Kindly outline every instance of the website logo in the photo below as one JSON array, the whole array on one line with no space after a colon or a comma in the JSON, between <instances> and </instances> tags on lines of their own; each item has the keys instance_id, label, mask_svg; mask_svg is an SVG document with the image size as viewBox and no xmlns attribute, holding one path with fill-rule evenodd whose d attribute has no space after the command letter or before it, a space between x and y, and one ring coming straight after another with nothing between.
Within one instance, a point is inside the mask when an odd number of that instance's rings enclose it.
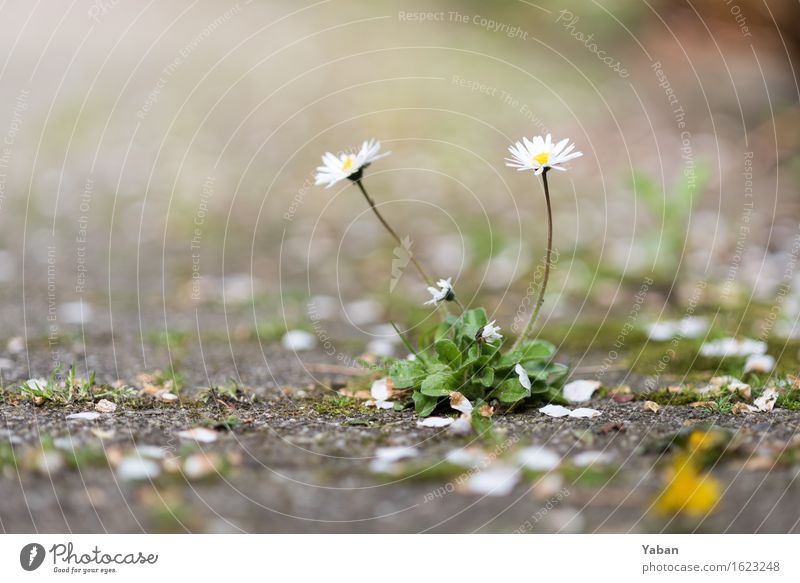
<instances>
[{"instance_id":1,"label":"website logo","mask_svg":"<svg viewBox=\"0 0 800 583\"><path fill-rule=\"evenodd\" d=\"M27 571L33 571L40 567L44 560L46 553L44 547L37 543L30 543L23 547L20 553L20 563L23 569Z\"/></svg>"}]
</instances>

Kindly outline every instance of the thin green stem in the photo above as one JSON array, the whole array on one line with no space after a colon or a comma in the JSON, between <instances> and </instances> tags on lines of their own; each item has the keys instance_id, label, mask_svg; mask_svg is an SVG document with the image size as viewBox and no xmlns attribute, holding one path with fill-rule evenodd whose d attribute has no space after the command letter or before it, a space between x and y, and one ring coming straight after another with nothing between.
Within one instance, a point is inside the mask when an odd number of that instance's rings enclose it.
<instances>
[{"instance_id":1,"label":"thin green stem","mask_svg":"<svg viewBox=\"0 0 800 583\"><path fill-rule=\"evenodd\" d=\"M525 327L511 348L512 351L518 348L521 343L525 341L531 330L537 318L544 301L544 295L548 283L550 271L552 251L552 241L553 229L551 205L547 175L548 170L546 168L542 174L547 213L548 232L544 274L542 284L539 291L537 300L530 317Z\"/></svg>"},{"instance_id":2,"label":"thin green stem","mask_svg":"<svg viewBox=\"0 0 800 583\"><path fill-rule=\"evenodd\" d=\"M403 242L399 236L383 217L379 211L373 200L367 192L360 179L355 181L356 184L364 196L373 212L385 228L400 246L403 247ZM413 254L409 252L409 256L411 261L422 278L428 286L433 286L433 281L415 258Z\"/></svg>"},{"instance_id":3,"label":"thin green stem","mask_svg":"<svg viewBox=\"0 0 800 583\"><path fill-rule=\"evenodd\" d=\"M403 243L400 237L388 223L378 209L373 200L367 192L360 178L354 181L362 193L371 209L381 223L398 244L399 246L403 247ZM409 249L408 251L410 260L425 283L429 286L433 287L433 281ZM440 302L446 317L450 313L444 302ZM462 310L464 309L460 302L456 299L455 301Z\"/></svg>"}]
</instances>

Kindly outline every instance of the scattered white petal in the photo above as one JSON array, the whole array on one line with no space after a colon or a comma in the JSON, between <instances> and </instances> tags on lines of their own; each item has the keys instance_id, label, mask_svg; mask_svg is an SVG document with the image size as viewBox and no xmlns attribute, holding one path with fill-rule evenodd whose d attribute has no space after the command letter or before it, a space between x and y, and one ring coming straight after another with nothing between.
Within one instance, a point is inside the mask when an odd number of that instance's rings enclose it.
<instances>
[{"instance_id":1,"label":"scattered white petal","mask_svg":"<svg viewBox=\"0 0 800 583\"><path fill-rule=\"evenodd\" d=\"M471 414L473 407L472 403L461 393L457 391L450 392L449 398L451 407L456 410L462 413L467 414Z\"/></svg>"},{"instance_id":2,"label":"scattered white petal","mask_svg":"<svg viewBox=\"0 0 800 583\"><path fill-rule=\"evenodd\" d=\"M142 457L154 459L163 459L166 455L167 451L163 448L158 446L148 445L137 445L135 448L135 452Z\"/></svg>"},{"instance_id":3,"label":"scattered white petal","mask_svg":"<svg viewBox=\"0 0 800 583\"><path fill-rule=\"evenodd\" d=\"M117 405L111 401L104 399L102 399L96 403L95 407L95 411L102 413L112 413L117 410Z\"/></svg>"},{"instance_id":4,"label":"scattered white petal","mask_svg":"<svg viewBox=\"0 0 800 583\"><path fill-rule=\"evenodd\" d=\"M452 450L446 454L445 459L450 463L464 467L470 468L474 468L488 465L491 459L489 455L481 449L476 447L462 448Z\"/></svg>"},{"instance_id":5,"label":"scattered white petal","mask_svg":"<svg viewBox=\"0 0 800 583\"><path fill-rule=\"evenodd\" d=\"M394 446L392 447L385 447L377 448L375 452L375 456L371 462L370 467L373 472L382 473L390 471L395 463L401 460L416 457L420 454L417 448L409 446Z\"/></svg>"},{"instance_id":6,"label":"scattered white petal","mask_svg":"<svg viewBox=\"0 0 800 583\"><path fill-rule=\"evenodd\" d=\"M601 415L601 412L597 410L589 408L577 408L569 413L569 416L573 418L593 418Z\"/></svg>"},{"instance_id":7,"label":"scattered white petal","mask_svg":"<svg viewBox=\"0 0 800 583\"><path fill-rule=\"evenodd\" d=\"M760 411L765 412L773 410L776 401L778 397L778 393L774 388L769 388L764 391L762 395L754 401L754 406L749 407L751 411Z\"/></svg>"},{"instance_id":8,"label":"scattered white petal","mask_svg":"<svg viewBox=\"0 0 800 583\"><path fill-rule=\"evenodd\" d=\"M521 364L516 364L514 370L514 371L518 376L519 381L522 386L530 392L532 385L527 373L524 368Z\"/></svg>"},{"instance_id":9,"label":"scattered white petal","mask_svg":"<svg viewBox=\"0 0 800 583\"><path fill-rule=\"evenodd\" d=\"M85 302L67 302L60 305L58 309L59 319L69 324L84 324L89 322L92 320L93 312L91 305Z\"/></svg>"},{"instance_id":10,"label":"scattered white petal","mask_svg":"<svg viewBox=\"0 0 800 583\"><path fill-rule=\"evenodd\" d=\"M391 388L389 387L388 378L386 377L376 380L372 383L370 392L373 399L377 401L385 401L389 399L391 395Z\"/></svg>"},{"instance_id":11,"label":"scattered white petal","mask_svg":"<svg viewBox=\"0 0 800 583\"><path fill-rule=\"evenodd\" d=\"M178 432L178 436L183 439L192 440L203 443L211 443L216 441L218 437L218 432L202 427L197 427L191 429Z\"/></svg>"},{"instance_id":12,"label":"scattered white petal","mask_svg":"<svg viewBox=\"0 0 800 583\"><path fill-rule=\"evenodd\" d=\"M210 475L217 473L217 469L213 459L207 455L200 453L196 453L188 456L183 464L183 471L186 477L193 480L201 479Z\"/></svg>"},{"instance_id":13,"label":"scattered white petal","mask_svg":"<svg viewBox=\"0 0 800 583\"><path fill-rule=\"evenodd\" d=\"M69 450L73 450L80 446L80 442L76 439L67 435L66 437L57 437L53 439L53 446L60 449Z\"/></svg>"},{"instance_id":14,"label":"scattered white petal","mask_svg":"<svg viewBox=\"0 0 800 583\"><path fill-rule=\"evenodd\" d=\"M107 430L98 428L94 428L90 430L92 434L99 439L103 440L104 439L109 439L113 438L116 434L116 430Z\"/></svg>"},{"instance_id":15,"label":"scattered white petal","mask_svg":"<svg viewBox=\"0 0 800 583\"><path fill-rule=\"evenodd\" d=\"M178 400L178 396L171 392L166 390L162 390L156 394L156 398L163 402L174 402Z\"/></svg>"},{"instance_id":16,"label":"scattered white petal","mask_svg":"<svg viewBox=\"0 0 800 583\"><path fill-rule=\"evenodd\" d=\"M119 479L126 481L144 480L156 478L160 473L160 468L159 464L152 460L131 456L122 459L116 469L116 474Z\"/></svg>"},{"instance_id":17,"label":"scattered white petal","mask_svg":"<svg viewBox=\"0 0 800 583\"><path fill-rule=\"evenodd\" d=\"M370 393L373 398L374 399L365 403L366 406L373 406L379 409L391 409L394 407L394 403L388 400L392 394L391 380L386 377L376 380L372 383Z\"/></svg>"},{"instance_id":18,"label":"scattered white petal","mask_svg":"<svg viewBox=\"0 0 800 583\"><path fill-rule=\"evenodd\" d=\"M649 339L655 341L667 341L677 336L681 336L687 338L695 338L705 333L708 329L708 323L705 318L694 316L690 316L680 320L656 322L649 325L647 329Z\"/></svg>"},{"instance_id":19,"label":"scattered white petal","mask_svg":"<svg viewBox=\"0 0 800 583\"><path fill-rule=\"evenodd\" d=\"M574 508L564 507L560 507L554 509L545 515L545 521L547 522L546 531L564 534L574 534L583 532L586 525L586 521L580 510Z\"/></svg>"},{"instance_id":20,"label":"scattered white petal","mask_svg":"<svg viewBox=\"0 0 800 583\"><path fill-rule=\"evenodd\" d=\"M454 423L454 419L449 417L428 417L417 421L417 427L438 428L446 427Z\"/></svg>"},{"instance_id":21,"label":"scattered white petal","mask_svg":"<svg viewBox=\"0 0 800 583\"><path fill-rule=\"evenodd\" d=\"M755 354L748 356L744 366L744 373L770 373L774 368L776 360L773 356L765 354Z\"/></svg>"},{"instance_id":22,"label":"scattered white petal","mask_svg":"<svg viewBox=\"0 0 800 583\"><path fill-rule=\"evenodd\" d=\"M570 415L570 410L560 405L555 405L551 404L546 406L539 409L539 412L549 416L558 418Z\"/></svg>"},{"instance_id":23,"label":"scattered white petal","mask_svg":"<svg viewBox=\"0 0 800 583\"><path fill-rule=\"evenodd\" d=\"M519 480L519 474L516 468L503 465L496 465L471 475L466 483L466 487L469 492L475 494L493 496L504 496L510 494Z\"/></svg>"},{"instance_id":24,"label":"scattered white petal","mask_svg":"<svg viewBox=\"0 0 800 583\"><path fill-rule=\"evenodd\" d=\"M660 409L660 405L658 403L649 400L644 402L644 409L648 410L654 413L658 413Z\"/></svg>"},{"instance_id":25,"label":"scattered white petal","mask_svg":"<svg viewBox=\"0 0 800 583\"><path fill-rule=\"evenodd\" d=\"M767 343L751 339L738 340L734 338L725 338L705 343L700 347L700 354L704 356L713 357L744 357L756 354L765 354L767 349Z\"/></svg>"},{"instance_id":26,"label":"scattered white petal","mask_svg":"<svg viewBox=\"0 0 800 583\"><path fill-rule=\"evenodd\" d=\"M599 465L606 464L613 460L614 456L611 452L599 451L584 451L572 457L572 463L576 466L581 467L585 467L596 464Z\"/></svg>"},{"instance_id":27,"label":"scattered white petal","mask_svg":"<svg viewBox=\"0 0 800 583\"><path fill-rule=\"evenodd\" d=\"M556 472L550 472L537 479L533 485L532 489L532 493L535 499L540 500L546 500L551 497L557 495L564 485L564 478Z\"/></svg>"},{"instance_id":28,"label":"scattered white petal","mask_svg":"<svg viewBox=\"0 0 800 583\"><path fill-rule=\"evenodd\" d=\"M348 303L345 307L345 315L347 319L355 325L360 326L371 324L382 318L384 311L383 306L375 300L369 299L363 299Z\"/></svg>"},{"instance_id":29,"label":"scattered white petal","mask_svg":"<svg viewBox=\"0 0 800 583\"><path fill-rule=\"evenodd\" d=\"M533 446L521 450L517 455L517 462L528 470L537 471L549 471L558 467L562 458L555 452L546 448L538 446Z\"/></svg>"},{"instance_id":30,"label":"scattered white petal","mask_svg":"<svg viewBox=\"0 0 800 583\"><path fill-rule=\"evenodd\" d=\"M566 384L563 388L563 395L566 400L572 403L580 403L589 401L596 390L600 388L601 384L600 381L592 380L576 380Z\"/></svg>"},{"instance_id":31,"label":"scattered white petal","mask_svg":"<svg viewBox=\"0 0 800 583\"><path fill-rule=\"evenodd\" d=\"M79 413L71 414L66 417L69 420L84 420L91 421L96 419L100 417L100 413L96 412L81 412Z\"/></svg>"},{"instance_id":32,"label":"scattered white petal","mask_svg":"<svg viewBox=\"0 0 800 583\"><path fill-rule=\"evenodd\" d=\"M378 356L389 357L393 356L395 348L394 343L386 339L374 339L369 342L366 347L366 352Z\"/></svg>"},{"instance_id":33,"label":"scattered white petal","mask_svg":"<svg viewBox=\"0 0 800 583\"><path fill-rule=\"evenodd\" d=\"M48 450L39 453L36 459L36 467L39 472L46 476L57 473L64 466L64 460L59 452L52 450Z\"/></svg>"},{"instance_id":34,"label":"scattered white petal","mask_svg":"<svg viewBox=\"0 0 800 583\"><path fill-rule=\"evenodd\" d=\"M294 351L306 351L311 350L317 345L317 340L315 336L307 331L299 330L291 330L286 332L282 338L281 343L284 349Z\"/></svg>"},{"instance_id":35,"label":"scattered white petal","mask_svg":"<svg viewBox=\"0 0 800 583\"><path fill-rule=\"evenodd\" d=\"M16 336L9 339L7 343L7 352L14 354L23 352L25 350L26 346L24 338L20 336Z\"/></svg>"},{"instance_id":36,"label":"scattered white petal","mask_svg":"<svg viewBox=\"0 0 800 583\"><path fill-rule=\"evenodd\" d=\"M312 319L330 320L336 317L339 313L340 301L336 298L332 296L322 295L317 295L310 299L308 307L308 312Z\"/></svg>"},{"instance_id":37,"label":"scattered white petal","mask_svg":"<svg viewBox=\"0 0 800 583\"><path fill-rule=\"evenodd\" d=\"M464 413L455 420L449 427L449 432L458 435L466 435L472 432L472 421L471 414Z\"/></svg>"}]
</instances>

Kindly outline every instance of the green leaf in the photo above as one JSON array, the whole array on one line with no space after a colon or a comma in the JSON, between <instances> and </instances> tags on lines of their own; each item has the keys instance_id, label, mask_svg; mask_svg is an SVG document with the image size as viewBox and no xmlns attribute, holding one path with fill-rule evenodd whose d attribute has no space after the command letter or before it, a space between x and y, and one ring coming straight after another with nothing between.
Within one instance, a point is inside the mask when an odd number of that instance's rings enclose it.
<instances>
[{"instance_id":1,"label":"green leaf","mask_svg":"<svg viewBox=\"0 0 800 583\"><path fill-rule=\"evenodd\" d=\"M498 389L494 392L494 396L504 403L514 403L530 396L530 392L521 385L518 379L514 378L502 382Z\"/></svg>"},{"instance_id":2,"label":"green leaf","mask_svg":"<svg viewBox=\"0 0 800 583\"><path fill-rule=\"evenodd\" d=\"M634 170L631 183L636 195L648 208L651 214L660 218L666 204L666 197L659 185L643 172Z\"/></svg>"},{"instance_id":3,"label":"green leaf","mask_svg":"<svg viewBox=\"0 0 800 583\"><path fill-rule=\"evenodd\" d=\"M441 339L436 342L435 349L440 361L452 367L457 367L459 362L461 359L461 354L455 343L447 339Z\"/></svg>"},{"instance_id":4,"label":"green leaf","mask_svg":"<svg viewBox=\"0 0 800 583\"><path fill-rule=\"evenodd\" d=\"M427 373L424 364L418 361L400 360L396 360L389 368L389 375L392 379L394 387L399 389L419 386L424 379Z\"/></svg>"},{"instance_id":5,"label":"green leaf","mask_svg":"<svg viewBox=\"0 0 800 583\"><path fill-rule=\"evenodd\" d=\"M462 315L461 318L464 324L482 327L488 323L488 315L483 307L465 311Z\"/></svg>"},{"instance_id":6,"label":"green leaf","mask_svg":"<svg viewBox=\"0 0 800 583\"><path fill-rule=\"evenodd\" d=\"M495 373L494 369L488 367L483 370L480 378L480 382L483 386L487 387L491 387L494 383Z\"/></svg>"},{"instance_id":7,"label":"green leaf","mask_svg":"<svg viewBox=\"0 0 800 583\"><path fill-rule=\"evenodd\" d=\"M456 331L461 338L468 341L473 341L479 330L488 323L488 317L484 308L478 308L465 311L461 316L461 322Z\"/></svg>"},{"instance_id":8,"label":"green leaf","mask_svg":"<svg viewBox=\"0 0 800 583\"><path fill-rule=\"evenodd\" d=\"M486 438L492 437L492 421L491 417L485 417L479 413L481 403L476 403L471 416L471 424L474 431L480 436Z\"/></svg>"},{"instance_id":9,"label":"green leaf","mask_svg":"<svg viewBox=\"0 0 800 583\"><path fill-rule=\"evenodd\" d=\"M555 352L555 346L549 342L541 340L534 340L524 342L519 350L522 356L521 361L540 360L550 358Z\"/></svg>"},{"instance_id":10,"label":"green leaf","mask_svg":"<svg viewBox=\"0 0 800 583\"><path fill-rule=\"evenodd\" d=\"M413 391L412 398L415 406L415 410L418 415L422 417L427 417L432 413L438 403L438 399L424 394L418 391Z\"/></svg>"},{"instance_id":11,"label":"green leaf","mask_svg":"<svg viewBox=\"0 0 800 583\"><path fill-rule=\"evenodd\" d=\"M555 352L555 346L548 342L540 340L534 340L526 342L518 349L503 355L500 359L498 367L512 367L519 363L525 365L526 363L549 359Z\"/></svg>"},{"instance_id":12,"label":"green leaf","mask_svg":"<svg viewBox=\"0 0 800 583\"><path fill-rule=\"evenodd\" d=\"M437 397L447 396L459 386L458 379L450 368L444 365L436 365L439 370L427 376L421 385L421 392L426 395Z\"/></svg>"}]
</instances>

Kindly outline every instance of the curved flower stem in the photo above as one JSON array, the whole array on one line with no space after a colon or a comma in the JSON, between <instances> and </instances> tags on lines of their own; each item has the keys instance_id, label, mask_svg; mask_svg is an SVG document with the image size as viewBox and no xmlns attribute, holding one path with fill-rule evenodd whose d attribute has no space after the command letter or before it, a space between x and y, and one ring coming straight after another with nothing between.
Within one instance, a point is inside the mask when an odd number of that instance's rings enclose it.
<instances>
[{"instance_id":1,"label":"curved flower stem","mask_svg":"<svg viewBox=\"0 0 800 583\"><path fill-rule=\"evenodd\" d=\"M400 237L388 223L379 211L373 200L367 192L360 178L354 181L365 198L373 212L385 228L394 239L399 246L404 247ZM433 286L433 281L414 256L409 250L409 257L419 274L428 286ZM443 307L445 315L449 315L449 311L443 301L440 305ZM457 299L456 302L463 311L463 307Z\"/></svg>"},{"instance_id":2,"label":"curved flower stem","mask_svg":"<svg viewBox=\"0 0 800 583\"><path fill-rule=\"evenodd\" d=\"M537 300L530 317L523 331L512 346L511 351L517 349L522 342L524 342L531 330L537 318L544 301L544 294L548 283L550 270L552 250L552 213L547 176L548 168L541 173L544 189L547 212L548 231L547 246L545 261L545 267L543 279L539 292Z\"/></svg>"}]
</instances>

